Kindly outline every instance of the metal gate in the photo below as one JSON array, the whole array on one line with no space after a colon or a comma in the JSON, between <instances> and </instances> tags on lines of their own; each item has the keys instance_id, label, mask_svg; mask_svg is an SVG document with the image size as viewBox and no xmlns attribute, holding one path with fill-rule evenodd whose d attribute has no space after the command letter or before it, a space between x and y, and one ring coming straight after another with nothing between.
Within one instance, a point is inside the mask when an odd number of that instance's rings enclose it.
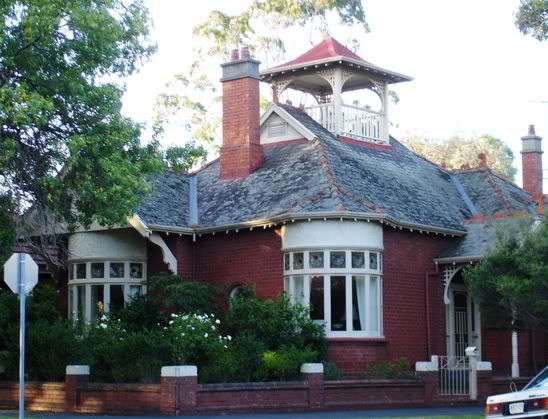
<instances>
[{"instance_id":1,"label":"metal gate","mask_svg":"<svg viewBox=\"0 0 548 419\"><path fill-rule=\"evenodd\" d=\"M469 394L470 367L469 358L466 356L439 356L439 364L438 368L439 380L439 387L438 392L440 395L453 396L465 396Z\"/></svg>"}]
</instances>

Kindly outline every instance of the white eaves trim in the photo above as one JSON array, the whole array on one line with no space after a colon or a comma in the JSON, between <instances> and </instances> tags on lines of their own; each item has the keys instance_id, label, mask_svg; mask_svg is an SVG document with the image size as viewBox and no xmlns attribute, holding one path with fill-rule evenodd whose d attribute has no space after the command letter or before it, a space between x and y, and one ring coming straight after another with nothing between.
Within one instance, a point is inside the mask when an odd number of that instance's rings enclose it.
<instances>
[{"instance_id":1,"label":"white eaves trim","mask_svg":"<svg viewBox=\"0 0 548 419\"><path fill-rule=\"evenodd\" d=\"M300 134L309 141L313 141L316 137L313 133L304 126L286 111L282 108L275 104L271 104L269 108L265 112L262 116L260 120L260 126L262 127L272 113L275 113L287 123Z\"/></svg>"},{"instance_id":2,"label":"white eaves trim","mask_svg":"<svg viewBox=\"0 0 548 419\"><path fill-rule=\"evenodd\" d=\"M140 233L143 237L148 238L151 233L151 231L146 225L142 219L136 214L135 214L130 218L128 218L128 221L131 226Z\"/></svg>"}]
</instances>

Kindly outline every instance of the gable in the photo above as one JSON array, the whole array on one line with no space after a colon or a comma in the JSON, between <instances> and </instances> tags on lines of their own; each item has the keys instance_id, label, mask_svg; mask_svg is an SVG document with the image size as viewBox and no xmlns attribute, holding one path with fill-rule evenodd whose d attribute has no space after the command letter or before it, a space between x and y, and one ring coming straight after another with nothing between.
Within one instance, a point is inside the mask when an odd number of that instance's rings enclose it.
<instances>
[{"instance_id":1,"label":"gable","mask_svg":"<svg viewBox=\"0 0 548 419\"><path fill-rule=\"evenodd\" d=\"M260 128L260 144L270 144L295 140L302 139L305 137L300 133L291 125L276 113L272 112L266 119Z\"/></svg>"}]
</instances>

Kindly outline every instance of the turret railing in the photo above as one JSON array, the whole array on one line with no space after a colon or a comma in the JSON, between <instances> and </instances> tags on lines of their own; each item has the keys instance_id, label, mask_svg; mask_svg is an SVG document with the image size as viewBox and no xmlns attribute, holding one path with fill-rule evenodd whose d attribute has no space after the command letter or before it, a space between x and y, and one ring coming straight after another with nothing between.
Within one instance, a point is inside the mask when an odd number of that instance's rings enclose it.
<instances>
[{"instance_id":1,"label":"turret railing","mask_svg":"<svg viewBox=\"0 0 548 419\"><path fill-rule=\"evenodd\" d=\"M338 131L337 126L335 110L335 105L332 103L327 103L311 106L305 108L306 112L316 121L329 131L335 134L360 140L381 144L386 144L388 141L385 128L387 123L384 113L373 111L369 109L351 105L342 105L342 118L340 119L342 126Z\"/></svg>"}]
</instances>

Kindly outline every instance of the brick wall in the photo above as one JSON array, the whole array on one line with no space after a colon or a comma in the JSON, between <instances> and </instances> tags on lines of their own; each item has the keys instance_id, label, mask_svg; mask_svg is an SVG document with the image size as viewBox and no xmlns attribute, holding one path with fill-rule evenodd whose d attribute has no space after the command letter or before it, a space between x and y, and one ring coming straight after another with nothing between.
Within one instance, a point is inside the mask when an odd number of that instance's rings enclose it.
<instances>
[{"instance_id":1,"label":"brick wall","mask_svg":"<svg viewBox=\"0 0 548 419\"><path fill-rule=\"evenodd\" d=\"M387 359L387 341L383 339L358 339L348 338L344 339L340 338L333 339L328 339L327 356L327 360L336 363L337 367L348 373L352 373L365 371L369 364L382 360Z\"/></svg>"},{"instance_id":2,"label":"brick wall","mask_svg":"<svg viewBox=\"0 0 548 419\"><path fill-rule=\"evenodd\" d=\"M252 231L229 232L229 234L219 233L198 238L196 244L196 280L225 284L230 287L245 284L255 284L258 298L276 298L283 289L283 271L281 246L280 229L256 229Z\"/></svg>"},{"instance_id":3,"label":"brick wall","mask_svg":"<svg viewBox=\"0 0 548 419\"><path fill-rule=\"evenodd\" d=\"M383 285L384 309L384 333L387 340L387 357L392 358L404 356L413 364L417 361L429 359L427 343L425 275L436 270L433 260L448 243L448 239L432 234L422 234L385 228L384 232ZM445 353L445 314L442 295L442 282L440 276L433 275L429 277L429 299L430 311L429 316L432 353Z\"/></svg>"},{"instance_id":4,"label":"brick wall","mask_svg":"<svg viewBox=\"0 0 548 419\"><path fill-rule=\"evenodd\" d=\"M25 383L25 409L31 411L44 411L61 412L65 410L65 383ZM4 383L0 382L0 410L14 410L18 408L18 402L19 388L18 383Z\"/></svg>"}]
</instances>

